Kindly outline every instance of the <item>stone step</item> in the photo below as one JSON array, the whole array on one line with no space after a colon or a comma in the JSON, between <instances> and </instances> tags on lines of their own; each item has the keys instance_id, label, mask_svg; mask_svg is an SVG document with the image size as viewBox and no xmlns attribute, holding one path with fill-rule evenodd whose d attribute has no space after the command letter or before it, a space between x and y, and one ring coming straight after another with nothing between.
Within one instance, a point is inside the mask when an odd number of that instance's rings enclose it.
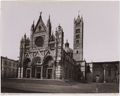
<instances>
[{"instance_id":1,"label":"stone step","mask_svg":"<svg viewBox=\"0 0 120 96\"><path fill-rule=\"evenodd\" d=\"M45 79L44 80L38 79L33 79L35 78L31 79L26 78L22 79L16 79L10 78L12 79L7 79L3 81L6 82L11 82L22 83L20 82L25 83L32 83L37 84L35 83L39 84L43 84L54 85L65 85L65 86L78 83L79 82L72 82L63 80L59 80Z\"/></svg>"}]
</instances>

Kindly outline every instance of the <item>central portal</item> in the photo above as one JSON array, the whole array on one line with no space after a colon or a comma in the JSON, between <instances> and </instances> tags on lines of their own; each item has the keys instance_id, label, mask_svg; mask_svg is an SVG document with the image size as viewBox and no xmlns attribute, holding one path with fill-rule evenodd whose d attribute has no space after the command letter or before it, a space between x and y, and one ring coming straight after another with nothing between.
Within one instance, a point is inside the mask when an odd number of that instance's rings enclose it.
<instances>
[{"instance_id":1,"label":"central portal","mask_svg":"<svg viewBox=\"0 0 120 96\"><path fill-rule=\"evenodd\" d=\"M52 69L47 69L47 79L52 79Z\"/></svg>"},{"instance_id":2,"label":"central portal","mask_svg":"<svg viewBox=\"0 0 120 96\"><path fill-rule=\"evenodd\" d=\"M31 71L29 70L31 69L27 69L26 73L26 77L29 78L30 78Z\"/></svg>"},{"instance_id":3,"label":"central portal","mask_svg":"<svg viewBox=\"0 0 120 96\"><path fill-rule=\"evenodd\" d=\"M36 78L41 78L41 67L36 67Z\"/></svg>"},{"instance_id":4,"label":"central portal","mask_svg":"<svg viewBox=\"0 0 120 96\"><path fill-rule=\"evenodd\" d=\"M54 77L54 70L53 72L54 68L54 62L53 57L49 55L50 56L46 56L44 59L43 66L43 78L48 79L53 79Z\"/></svg>"}]
</instances>

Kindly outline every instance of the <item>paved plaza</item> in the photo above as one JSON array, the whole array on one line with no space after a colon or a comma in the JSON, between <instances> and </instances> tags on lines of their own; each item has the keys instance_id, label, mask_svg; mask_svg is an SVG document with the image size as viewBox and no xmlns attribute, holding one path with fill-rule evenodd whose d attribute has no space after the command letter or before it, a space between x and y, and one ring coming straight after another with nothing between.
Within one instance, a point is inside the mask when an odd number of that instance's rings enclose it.
<instances>
[{"instance_id":1,"label":"paved plaza","mask_svg":"<svg viewBox=\"0 0 120 96\"><path fill-rule=\"evenodd\" d=\"M65 81L67 82L60 80L40 80L36 79L35 81L35 79L31 80L25 79L10 79L8 80L2 81L2 87L1 89L2 93L118 93L119 91L119 85L115 83L83 83L75 82L71 82Z\"/></svg>"}]
</instances>

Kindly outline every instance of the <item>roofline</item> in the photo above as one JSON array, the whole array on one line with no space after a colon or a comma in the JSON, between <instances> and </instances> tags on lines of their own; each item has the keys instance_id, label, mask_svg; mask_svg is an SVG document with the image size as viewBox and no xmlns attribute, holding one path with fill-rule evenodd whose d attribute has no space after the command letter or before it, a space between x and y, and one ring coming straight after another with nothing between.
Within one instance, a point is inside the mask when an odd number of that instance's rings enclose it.
<instances>
[{"instance_id":1,"label":"roofline","mask_svg":"<svg viewBox=\"0 0 120 96\"><path fill-rule=\"evenodd\" d=\"M90 63L120 63L120 61L103 61L101 62L87 62Z\"/></svg>"},{"instance_id":2,"label":"roofline","mask_svg":"<svg viewBox=\"0 0 120 96\"><path fill-rule=\"evenodd\" d=\"M7 57L1 56L1 60L2 58L5 59L10 60L16 62L20 61L18 60L11 59L6 56Z\"/></svg>"}]
</instances>

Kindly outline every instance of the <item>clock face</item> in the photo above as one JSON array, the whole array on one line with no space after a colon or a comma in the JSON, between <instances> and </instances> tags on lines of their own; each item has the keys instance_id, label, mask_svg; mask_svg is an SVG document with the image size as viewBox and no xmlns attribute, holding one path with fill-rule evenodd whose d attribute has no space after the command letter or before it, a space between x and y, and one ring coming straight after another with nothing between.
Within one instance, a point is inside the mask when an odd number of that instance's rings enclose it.
<instances>
[{"instance_id":1,"label":"clock face","mask_svg":"<svg viewBox=\"0 0 120 96\"><path fill-rule=\"evenodd\" d=\"M44 42L44 40L42 36L38 36L37 38L36 36L35 42L36 46L41 47L43 46Z\"/></svg>"}]
</instances>

